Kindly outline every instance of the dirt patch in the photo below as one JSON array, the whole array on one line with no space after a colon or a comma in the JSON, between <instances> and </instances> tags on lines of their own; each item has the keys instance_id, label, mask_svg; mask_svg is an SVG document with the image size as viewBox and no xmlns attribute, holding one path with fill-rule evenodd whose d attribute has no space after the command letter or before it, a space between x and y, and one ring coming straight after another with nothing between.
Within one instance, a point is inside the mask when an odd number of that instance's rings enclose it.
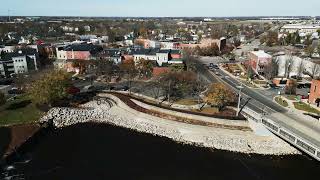
<instances>
[{"instance_id":1,"label":"dirt patch","mask_svg":"<svg viewBox=\"0 0 320 180\"><path fill-rule=\"evenodd\" d=\"M0 153L0 159L4 158L13 152L23 144L31 137L40 129L40 126L36 124L26 124L24 125L16 125L8 127L0 127L0 148L1 146Z\"/></svg>"}]
</instances>

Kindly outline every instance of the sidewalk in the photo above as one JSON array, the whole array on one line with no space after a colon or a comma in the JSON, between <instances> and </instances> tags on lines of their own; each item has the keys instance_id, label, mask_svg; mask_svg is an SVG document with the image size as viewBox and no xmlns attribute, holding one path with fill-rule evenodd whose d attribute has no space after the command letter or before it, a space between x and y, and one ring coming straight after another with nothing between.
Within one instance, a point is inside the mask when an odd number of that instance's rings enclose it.
<instances>
[{"instance_id":1,"label":"sidewalk","mask_svg":"<svg viewBox=\"0 0 320 180\"><path fill-rule=\"evenodd\" d=\"M315 114L307 111L300 110L295 108L294 104L295 102L299 102L300 101L292 100L291 100L284 96L276 96L274 99L274 100L276 103L275 98L278 97L279 97L286 101L287 101L288 105L289 106L284 108L287 108L291 115L292 114L297 115L298 117L306 119L313 121L317 121L318 120L307 115L304 114L306 113L313 114ZM301 102L308 104L308 103L304 102L307 100L302 100ZM314 108L316 109L320 111L320 108ZM312 104L311 107L313 107ZM318 121L320 122L319 119Z\"/></svg>"},{"instance_id":2,"label":"sidewalk","mask_svg":"<svg viewBox=\"0 0 320 180\"><path fill-rule=\"evenodd\" d=\"M252 82L248 82L247 80L243 79L239 78L241 77L234 76L234 75L223 68L222 65L219 65L220 70L224 72L226 74L234 79L238 80L239 81L245 86L251 89L254 89L265 90L270 88L264 88L262 87L258 84L256 84ZM248 84L252 83L251 85L256 87L251 87L246 83L250 83ZM238 64L236 64L240 67L239 68L243 70L243 68Z\"/></svg>"},{"instance_id":3,"label":"sidewalk","mask_svg":"<svg viewBox=\"0 0 320 180\"><path fill-rule=\"evenodd\" d=\"M318 110L319 111L320 111L320 107L316 107L318 106L315 104L309 103L311 104L309 104L308 99L305 99L301 101L307 104L308 104L313 108Z\"/></svg>"}]
</instances>

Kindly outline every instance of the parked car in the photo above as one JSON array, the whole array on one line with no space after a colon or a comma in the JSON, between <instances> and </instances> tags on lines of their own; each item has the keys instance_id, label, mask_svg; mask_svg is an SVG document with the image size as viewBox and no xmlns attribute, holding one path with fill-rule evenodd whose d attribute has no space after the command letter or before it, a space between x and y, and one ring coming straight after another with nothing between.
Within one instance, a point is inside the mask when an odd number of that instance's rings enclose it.
<instances>
[{"instance_id":1,"label":"parked car","mask_svg":"<svg viewBox=\"0 0 320 180\"><path fill-rule=\"evenodd\" d=\"M279 89L280 87L275 84L269 84L270 87L274 89Z\"/></svg>"},{"instance_id":2,"label":"parked car","mask_svg":"<svg viewBox=\"0 0 320 180\"><path fill-rule=\"evenodd\" d=\"M309 96L308 95L304 95L298 94L296 95L301 97L301 99L309 99Z\"/></svg>"},{"instance_id":3,"label":"parked car","mask_svg":"<svg viewBox=\"0 0 320 180\"><path fill-rule=\"evenodd\" d=\"M120 91L128 91L129 89L129 87L127 86L117 85L119 86L113 86L109 89L111 90Z\"/></svg>"},{"instance_id":4,"label":"parked car","mask_svg":"<svg viewBox=\"0 0 320 180\"><path fill-rule=\"evenodd\" d=\"M76 81L80 79L77 77L72 77L71 79L72 81Z\"/></svg>"},{"instance_id":5,"label":"parked car","mask_svg":"<svg viewBox=\"0 0 320 180\"><path fill-rule=\"evenodd\" d=\"M21 90L17 88L13 88L10 90L8 90L8 94L22 94L25 93Z\"/></svg>"},{"instance_id":6,"label":"parked car","mask_svg":"<svg viewBox=\"0 0 320 180\"><path fill-rule=\"evenodd\" d=\"M96 90L94 86L92 85L87 85L89 86L85 86L82 91L83 92L94 92Z\"/></svg>"},{"instance_id":7,"label":"parked car","mask_svg":"<svg viewBox=\"0 0 320 180\"><path fill-rule=\"evenodd\" d=\"M222 75L218 72L214 73L218 76L220 76Z\"/></svg>"},{"instance_id":8,"label":"parked car","mask_svg":"<svg viewBox=\"0 0 320 180\"><path fill-rule=\"evenodd\" d=\"M75 94L80 93L80 89L76 87L72 86L73 87L69 87L67 90L67 93L70 94L74 95Z\"/></svg>"}]
</instances>

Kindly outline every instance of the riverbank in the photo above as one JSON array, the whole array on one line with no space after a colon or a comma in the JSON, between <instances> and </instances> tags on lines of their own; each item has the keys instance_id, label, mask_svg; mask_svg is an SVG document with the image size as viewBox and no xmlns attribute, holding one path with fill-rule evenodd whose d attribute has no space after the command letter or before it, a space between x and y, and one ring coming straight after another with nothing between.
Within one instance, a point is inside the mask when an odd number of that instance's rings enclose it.
<instances>
[{"instance_id":1,"label":"riverbank","mask_svg":"<svg viewBox=\"0 0 320 180\"><path fill-rule=\"evenodd\" d=\"M13 164L16 168L15 172L25 179L39 180L74 179L80 180L95 179L133 179L148 180L152 179L199 180L197 179L205 180L214 179L219 180L226 179L267 180L271 179L276 180L288 179L292 180L305 179L312 179L317 176L320 169L318 162L305 156L298 155L280 156L249 155L245 154L197 147L174 142L169 138L155 136L147 133L139 133L134 130L118 127L103 123L84 123L73 125L50 132L40 141L34 146L26 150L31 160L29 163L23 165L19 164Z\"/></svg>"},{"instance_id":2,"label":"riverbank","mask_svg":"<svg viewBox=\"0 0 320 180\"><path fill-rule=\"evenodd\" d=\"M243 122L226 120L224 126L229 127L198 125L176 121L169 119L153 116L136 110L131 108L117 97L109 94L101 94L101 95L113 100L113 105L107 104L109 103L99 105L94 101L85 104L80 108L55 108L49 111L48 115L43 117L41 121L53 120L55 126L63 128L80 123L90 122L105 123L134 130L136 131L169 138L177 142L215 149L251 154L276 155L299 154L299 152L288 144L275 136L260 136L250 131L241 129L244 127L250 128L248 122ZM223 125L221 119L210 118L210 123ZM233 127L243 127L239 129ZM138 105L142 106L141 101Z\"/></svg>"},{"instance_id":3,"label":"riverbank","mask_svg":"<svg viewBox=\"0 0 320 180\"><path fill-rule=\"evenodd\" d=\"M22 125L15 125L3 127L0 127L0 148L1 146L0 153L0 160L5 158L14 152L30 138L34 136L40 129L40 126L36 124L24 124Z\"/></svg>"}]
</instances>

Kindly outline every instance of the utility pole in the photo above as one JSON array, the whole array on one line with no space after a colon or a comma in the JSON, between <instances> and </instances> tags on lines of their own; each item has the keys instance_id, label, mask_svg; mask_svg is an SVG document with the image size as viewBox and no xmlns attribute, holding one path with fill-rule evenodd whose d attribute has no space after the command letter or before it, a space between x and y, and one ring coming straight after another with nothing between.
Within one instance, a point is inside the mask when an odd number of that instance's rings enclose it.
<instances>
[{"instance_id":1,"label":"utility pole","mask_svg":"<svg viewBox=\"0 0 320 180\"><path fill-rule=\"evenodd\" d=\"M237 112L236 116L238 117L240 112L241 98L241 92L244 87L243 88L242 82L240 86L237 86L237 87L239 90L238 101Z\"/></svg>"},{"instance_id":2,"label":"utility pole","mask_svg":"<svg viewBox=\"0 0 320 180\"><path fill-rule=\"evenodd\" d=\"M171 78L169 81L168 91L168 95L167 96L169 104L170 104L170 100L171 86Z\"/></svg>"}]
</instances>

